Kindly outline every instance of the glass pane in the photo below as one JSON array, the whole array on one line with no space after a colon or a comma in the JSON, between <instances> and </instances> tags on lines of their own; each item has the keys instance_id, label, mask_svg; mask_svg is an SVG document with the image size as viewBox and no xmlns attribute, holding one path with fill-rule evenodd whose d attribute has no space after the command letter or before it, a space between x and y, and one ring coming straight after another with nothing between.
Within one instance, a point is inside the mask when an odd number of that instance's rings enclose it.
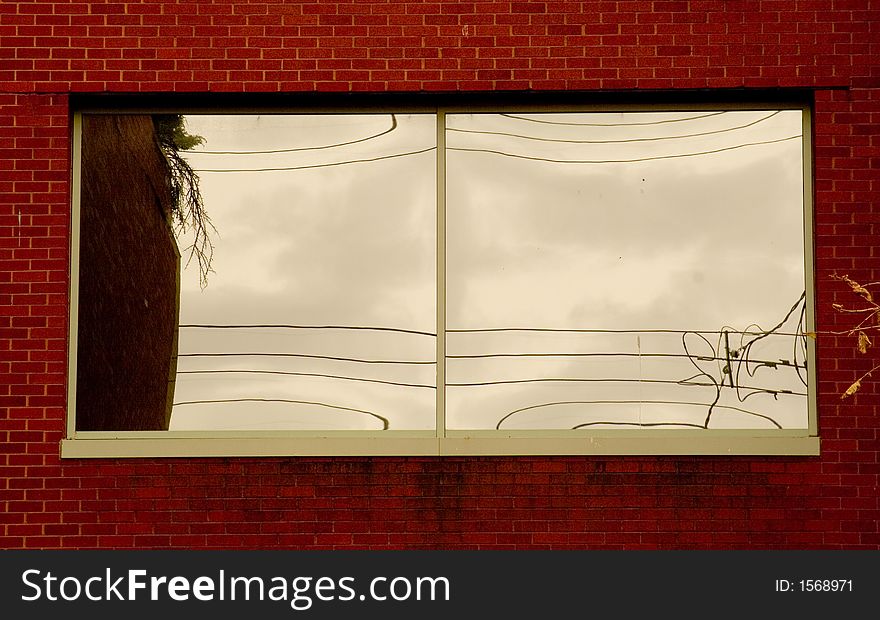
<instances>
[{"instance_id":1,"label":"glass pane","mask_svg":"<svg viewBox=\"0 0 880 620\"><path fill-rule=\"evenodd\" d=\"M435 425L435 116L387 114L283 115L84 116L80 319L77 418L80 430L163 428L166 423L173 430L338 430L433 429ZM210 273L190 252L200 241L189 224L184 231L149 219L165 210L172 154L156 145L170 118L178 145L177 154L193 169L210 222L206 238L214 246ZM124 208L133 221L128 241L102 224ZM94 245L115 258L131 247L137 255L107 269ZM113 416L86 423L96 406L128 411L124 420ZM125 371L109 377L106 368L133 357ZM178 298L176 270L168 250L181 254ZM143 317L154 312L162 299L161 316L145 324ZM112 339L101 331L109 323L116 327ZM139 196L131 196L130 186L139 186ZM132 236L151 226L150 235ZM142 274L156 272L152 282Z\"/></svg>"},{"instance_id":2,"label":"glass pane","mask_svg":"<svg viewBox=\"0 0 880 620\"><path fill-rule=\"evenodd\" d=\"M454 429L687 428L736 429L806 428L808 424L804 327L805 302L802 113L798 110L717 111L550 114L457 114L448 116L447 238L448 252L447 420Z\"/></svg>"}]
</instances>

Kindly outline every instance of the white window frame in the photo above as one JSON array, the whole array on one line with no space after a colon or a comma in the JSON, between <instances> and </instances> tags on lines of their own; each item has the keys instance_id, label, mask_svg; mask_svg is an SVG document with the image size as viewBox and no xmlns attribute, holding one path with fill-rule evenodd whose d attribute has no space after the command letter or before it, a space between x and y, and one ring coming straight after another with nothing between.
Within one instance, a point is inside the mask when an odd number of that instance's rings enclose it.
<instances>
[{"instance_id":1,"label":"white window frame","mask_svg":"<svg viewBox=\"0 0 880 620\"><path fill-rule=\"evenodd\" d=\"M65 436L61 443L61 458L337 456L565 455L818 455L820 446L817 419L816 346L813 338L807 338L807 377L808 428L775 430L618 429L536 430L451 430L445 426L446 286L446 229L445 162L446 115L460 113L511 113L657 111L686 112L705 110L802 110L804 236L805 240L804 265L806 292L806 332L815 332L811 115L809 105L782 101L769 102L612 105L540 105L394 106L346 108L334 107L259 108L262 113L429 113L437 115L436 278L437 380L436 431L77 431L75 416L78 320L78 288L80 229L80 176L83 114L216 113L245 113L257 110L147 107L83 108L73 112L71 204L70 294L68 376L68 411Z\"/></svg>"}]
</instances>

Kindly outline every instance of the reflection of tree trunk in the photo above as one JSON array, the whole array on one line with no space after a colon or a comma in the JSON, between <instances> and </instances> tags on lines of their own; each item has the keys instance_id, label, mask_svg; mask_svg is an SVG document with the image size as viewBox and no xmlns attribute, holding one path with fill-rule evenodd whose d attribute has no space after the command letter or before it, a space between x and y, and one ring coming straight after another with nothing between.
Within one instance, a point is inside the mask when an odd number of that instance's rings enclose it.
<instances>
[{"instance_id":1,"label":"reflection of tree trunk","mask_svg":"<svg viewBox=\"0 0 880 620\"><path fill-rule=\"evenodd\" d=\"M171 204L167 164L156 140L151 116L83 115L82 162L80 197L81 224L79 262L79 289L76 406L77 430L167 430L171 413L177 362L177 330L179 307L179 274L180 254L168 221Z\"/></svg>"}]
</instances>

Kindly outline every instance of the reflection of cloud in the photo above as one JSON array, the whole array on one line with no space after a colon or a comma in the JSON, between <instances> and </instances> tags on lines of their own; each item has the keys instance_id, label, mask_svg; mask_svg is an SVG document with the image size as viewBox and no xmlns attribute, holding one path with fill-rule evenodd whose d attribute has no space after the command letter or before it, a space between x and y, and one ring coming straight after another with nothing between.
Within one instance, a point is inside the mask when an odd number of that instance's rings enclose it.
<instances>
[{"instance_id":1,"label":"reflection of cloud","mask_svg":"<svg viewBox=\"0 0 880 620\"><path fill-rule=\"evenodd\" d=\"M540 298L553 278L558 293L543 297L548 314L556 314L556 294L571 306L569 287L578 286L584 293L583 306L593 306L596 296L607 300L611 289L631 292L649 306L679 310L686 306L706 327L744 317L725 318L724 311L765 314L759 307L771 307L766 296L782 305L803 289L803 232L799 150L793 147L785 158L762 159L723 173L703 174L700 168L654 164L649 172L613 174L586 169L581 177L557 176L552 167L496 163L477 176L466 172L464 159L449 162L454 181L450 183L449 228L450 321L454 324L462 318L463 304L500 309L505 319L512 308L494 301L535 290ZM502 278L510 285L505 296L499 283L484 293L483 282ZM672 281L680 286L657 286ZM541 264L556 262L552 270ZM742 297L746 291L755 299ZM692 260L685 266L682 257Z\"/></svg>"},{"instance_id":2,"label":"reflection of cloud","mask_svg":"<svg viewBox=\"0 0 880 620\"><path fill-rule=\"evenodd\" d=\"M434 155L426 154L361 164L285 172L202 174L202 188L207 208L219 232L214 273L206 290L186 279L182 288L181 323L336 325L399 327L435 331L435 224ZM300 402L255 402L213 403L175 408L175 428L374 428L376 420L348 409L368 410L389 419L391 429L425 429L434 427L434 390L298 375L257 375L248 372L182 376L178 380L177 401L266 398ZM381 333L357 333L329 330L184 330L181 335L180 352L275 352L387 359L433 360L436 345L434 337ZM389 114L332 116L190 117L190 130L206 136L211 150L252 150L320 145L348 140L389 127ZM254 168L309 164L386 155L433 144L434 117L399 115L399 128L377 139L337 149L270 155L226 156L210 159L212 168ZM434 384L435 366L366 365L330 359L235 357L231 358L181 358L181 369L239 369L359 377L383 381ZM191 155L202 165L209 156ZM333 409L304 401L349 408Z\"/></svg>"},{"instance_id":3,"label":"reflection of cloud","mask_svg":"<svg viewBox=\"0 0 880 620\"><path fill-rule=\"evenodd\" d=\"M179 376L175 401L260 398L321 402L329 405L367 410L389 419L391 429L426 429L434 426L434 390L354 381L315 376L235 373L217 374L183 374ZM181 352L293 353L384 360L433 360L435 338L420 335L377 332L344 332L336 330L289 330L283 329L217 330L184 328L181 334ZM375 420L350 412L290 403L263 403L236 402L187 406L174 409L175 428L206 428L243 425L247 428L375 428ZM225 357L181 357L179 367L183 371L206 369L252 369L294 373L310 373L419 384L434 384L435 365L366 364L345 360L237 355Z\"/></svg>"},{"instance_id":4,"label":"reflection of cloud","mask_svg":"<svg viewBox=\"0 0 880 620\"><path fill-rule=\"evenodd\" d=\"M448 153L448 314L450 327L516 326L705 329L774 324L804 288L801 158L799 140L700 157L602 166L539 163L474 154ZM203 187L220 234L215 276L204 294L195 286L184 286L183 322L384 325L433 331L435 318L435 185L432 154L379 162L282 173L205 176ZM448 388L448 418L454 428L492 428L502 414L523 407L564 400L594 403L585 419L583 406L548 407L519 418L523 427L558 426L611 414L619 421L700 423L716 391L709 385L675 385L696 371L681 354L680 336L532 335L449 336L449 353L500 351L626 352L622 357L449 360L450 382L472 382L541 377L624 378L620 383L546 383ZM434 395L375 385L349 385L318 377L221 377L186 376L178 391L185 398L269 396L374 411L390 419L392 428L432 428ZM324 333L184 335L181 350L274 351L430 360L434 356L434 339L383 338ZM745 130L670 142L593 146L516 143L517 152L563 159L657 155L717 148L800 132L800 112L786 112ZM229 147L208 136L212 148L327 144L387 126L387 116L311 117L298 125L286 117L249 119ZM177 423L211 426L219 415L245 421L254 428L294 424L317 428L369 428L369 423L306 408L293 411L288 407L226 407L175 414ZM297 165L405 151L433 144L433 117L401 117L400 130L341 152L247 159L249 166ZM434 378L434 368L353 368L338 360L260 360L260 369L340 373L429 384ZM760 426L726 392L719 400L719 426ZM805 425L802 401L783 400L760 404L792 428ZM598 138L681 134L679 127L592 128ZM697 119L686 131L712 131L766 115L756 112ZM788 345L767 341L756 352L773 359L789 354ZM571 136L581 128L528 129L544 136ZM768 370L759 380L787 388L791 380ZM499 118L474 116L469 123L497 123ZM485 145L501 147L507 138L492 136ZM664 119L657 113L613 118ZM241 368L239 363L213 363L212 368ZM632 357L640 351L670 357Z\"/></svg>"},{"instance_id":5,"label":"reflection of cloud","mask_svg":"<svg viewBox=\"0 0 880 620\"><path fill-rule=\"evenodd\" d=\"M261 316L271 315L282 309L285 316L301 322L368 322L402 326L433 325L434 225L433 196L429 189L434 175L429 157L424 161L407 163L403 171L385 161L367 178L353 172L346 172L347 179L335 180L335 173L313 173L275 183L235 202L229 199L211 213L223 236L216 262L216 273L203 296L207 304L222 306L242 304L241 293L247 290L262 297Z\"/></svg>"},{"instance_id":6,"label":"reflection of cloud","mask_svg":"<svg viewBox=\"0 0 880 620\"><path fill-rule=\"evenodd\" d=\"M456 152L448 156L448 312L450 328L517 327L710 330L776 325L804 288L803 192L800 142L794 141L705 156L625 165L582 165L554 164ZM492 428L506 412L550 402L577 401L582 405L531 409L515 423L523 428L566 428L567 424L606 419L701 424L717 392L709 376L684 387L676 383L698 372L683 354L680 335L642 335L639 348L634 334L502 334L459 334L451 336L448 349L452 355L493 351L549 351L618 352L628 356L451 360L450 381L470 382L540 378L588 378L589 382L530 383L449 388L447 417L456 428ZM800 132L800 112L785 112L743 134L703 137L673 148L669 144L592 146L523 143L502 136L454 138L464 144L558 159L618 158L709 149ZM761 414L767 412L788 428L806 426L804 397L757 395L743 405L730 390L722 391L712 425L749 428L771 425ZM804 391L792 369L768 369L747 380L758 387ZM791 338L764 342L754 353L772 360L792 357ZM614 138L658 132L657 128L601 128L601 137ZM535 135L581 136L582 128L528 128ZM494 116L468 118L469 128L501 128ZM632 357L639 350L659 357ZM704 129L721 121L705 119Z\"/></svg>"}]
</instances>

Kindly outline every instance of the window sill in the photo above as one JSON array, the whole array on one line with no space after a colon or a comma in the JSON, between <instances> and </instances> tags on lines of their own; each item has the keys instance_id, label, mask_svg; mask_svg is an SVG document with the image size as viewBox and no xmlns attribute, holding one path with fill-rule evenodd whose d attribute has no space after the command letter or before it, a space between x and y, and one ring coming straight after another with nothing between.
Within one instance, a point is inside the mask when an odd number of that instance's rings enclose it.
<instances>
[{"instance_id":1,"label":"window sill","mask_svg":"<svg viewBox=\"0 0 880 620\"><path fill-rule=\"evenodd\" d=\"M395 437L338 435L308 436L224 436L214 433L203 436L192 434L169 436L147 433L121 433L111 437L102 432L100 437L81 436L61 441L61 458L246 457L322 456L527 456L572 455L683 456L819 456L821 439L815 436L781 434L774 436L750 436L742 433L707 436L695 441L692 433L653 433L649 436L635 437L595 434L576 437L545 434L526 436L507 433L460 432L452 436L440 438L415 434L401 435Z\"/></svg>"}]
</instances>

